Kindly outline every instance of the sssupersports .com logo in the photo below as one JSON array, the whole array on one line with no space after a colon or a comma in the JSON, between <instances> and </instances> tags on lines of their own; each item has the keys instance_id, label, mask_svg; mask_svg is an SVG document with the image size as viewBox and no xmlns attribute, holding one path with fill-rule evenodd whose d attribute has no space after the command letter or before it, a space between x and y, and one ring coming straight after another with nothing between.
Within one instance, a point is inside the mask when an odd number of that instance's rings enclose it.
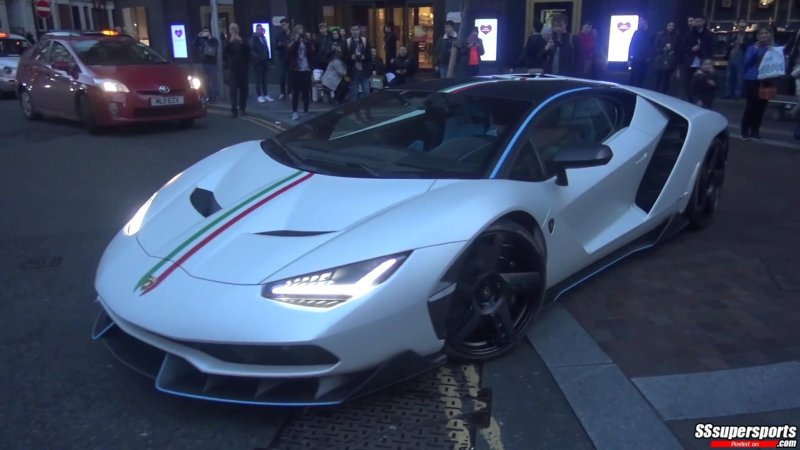
<instances>
[{"instance_id":1,"label":"sssupersports .com logo","mask_svg":"<svg viewBox=\"0 0 800 450\"><path fill-rule=\"evenodd\" d=\"M695 439L712 439L711 448L797 448L797 427L789 425L777 426L719 426L711 424L697 424L695 430Z\"/></svg>"}]
</instances>

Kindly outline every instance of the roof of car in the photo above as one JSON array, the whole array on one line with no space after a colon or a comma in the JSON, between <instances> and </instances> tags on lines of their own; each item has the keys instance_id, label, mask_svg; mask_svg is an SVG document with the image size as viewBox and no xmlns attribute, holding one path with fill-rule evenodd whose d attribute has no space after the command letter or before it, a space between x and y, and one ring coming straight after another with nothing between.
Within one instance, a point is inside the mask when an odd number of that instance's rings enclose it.
<instances>
[{"instance_id":1,"label":"roof of car","mask_svg":"<svg viewBox=\"0 0 800 450\"><path fill-rule=\"evenodd\" d=\"M105 34L101 31L76 31L66 30L64 31L51 31L42 36L42 40L48 39L71 40L87 40L110 39L133 39L131 36L124 34L113 35Z\"/></svg>"},{"instance_id":2,"label":"roof of car","mask_svg":"<svg viewBox=\"0 0 800 450\"><path fill-rule=\"evenodd\" d=\"M0 39L12 39L21 40L25 40L27 39L23 36L16 34L3 32L1 36L0 34Z\"/></svg>"},{"instance_id":3,"label":"roof of car","mask_svg":"<svg viewBox=\"0 0 800 450\"><path fill-rule=\"evenodd\" d=\"M456 79L458 78L437 79L409 84L394 89L403 90L411 90L427 92L460 93L468 93L475 96L514 100L529 100L533 102L539 102L551 97L555 94L576 89L616 86L612 83L608 83L562 77L543 75L525 75L506 75L484 76Z\"/></svg>"}]
</instances>

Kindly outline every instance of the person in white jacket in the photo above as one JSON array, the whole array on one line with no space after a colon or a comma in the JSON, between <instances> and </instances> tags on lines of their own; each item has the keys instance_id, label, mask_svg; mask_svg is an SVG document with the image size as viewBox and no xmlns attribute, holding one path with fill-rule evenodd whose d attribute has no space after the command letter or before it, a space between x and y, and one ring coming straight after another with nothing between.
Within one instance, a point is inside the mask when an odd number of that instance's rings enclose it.
<instances>
[{"instance_id":1,"label":"person in white jacket","mask_svg":"<svg viewBox=\"0 0 800 450\"><path fill-rule=\"evenodd\" d=\"M342 50L335 46L332 59L328 64L321 81L323 85L333 93L334 104L338 105L341 104L344 98L347 93L348 85L346 78L347 72L347 68L342 59Z\"/></svg>"}]
</instances>

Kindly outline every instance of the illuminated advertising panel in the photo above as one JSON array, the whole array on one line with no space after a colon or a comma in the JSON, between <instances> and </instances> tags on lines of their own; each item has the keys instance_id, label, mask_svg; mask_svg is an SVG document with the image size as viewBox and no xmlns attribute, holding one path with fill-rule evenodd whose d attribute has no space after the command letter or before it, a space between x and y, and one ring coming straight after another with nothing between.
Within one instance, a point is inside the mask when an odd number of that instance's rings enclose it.
<instances>
[{"instance_id":1,"label":"illuminated advertising panel","mask_svg":"<svg viewBox=\"0 0 800 450\"><path fill-rule=\"evenodd\" d=\"M633 35L638 28L639 17L636 15L611 15L608 50L608 62L628 62L629 48Z\"/></svg>"},{"instance_id":2,"label":"illuminated advertising panel","mask_svg":"<svg viewBox=\"0 0 800 450\"><path fill-rule=\"evenodd\" d=\"M478 29L478 36L483 42L485 53L481 58L482 61L488 61L493 62L497 60L498 27L498 20L494 18L488 18L484 19L475 19L475 25Z\"/></svg>"},{"instance_id":3,"label":"illuminated advertising panel","mask_svg":"<svg viewBox=\"0 0 800 450\"><path fill-rule=\"evenodd\" d=\"M188 58L188 47L185 26L181 24L176 25L171 25L171 37L173 57L177 59L184 58Z\"/></svg>"}]
</instances>

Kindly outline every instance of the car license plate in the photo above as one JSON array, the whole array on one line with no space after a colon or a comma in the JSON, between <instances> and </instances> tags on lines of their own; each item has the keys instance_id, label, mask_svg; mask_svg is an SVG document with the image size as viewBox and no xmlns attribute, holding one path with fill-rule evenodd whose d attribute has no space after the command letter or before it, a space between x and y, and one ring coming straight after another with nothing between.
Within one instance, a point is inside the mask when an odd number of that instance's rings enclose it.
<instances>
[{"instance_id":1,"label":"car license plate","mask_svg":"<svg viewBox=\"0 0 800 450\"><path fill-rule=\"evenodd\" d=\"M184 96L173 96L171 97L152 97L150 100L151 106L161 106L176 105L180 105L184 104Z\"/></svg>"}]
</instances>

